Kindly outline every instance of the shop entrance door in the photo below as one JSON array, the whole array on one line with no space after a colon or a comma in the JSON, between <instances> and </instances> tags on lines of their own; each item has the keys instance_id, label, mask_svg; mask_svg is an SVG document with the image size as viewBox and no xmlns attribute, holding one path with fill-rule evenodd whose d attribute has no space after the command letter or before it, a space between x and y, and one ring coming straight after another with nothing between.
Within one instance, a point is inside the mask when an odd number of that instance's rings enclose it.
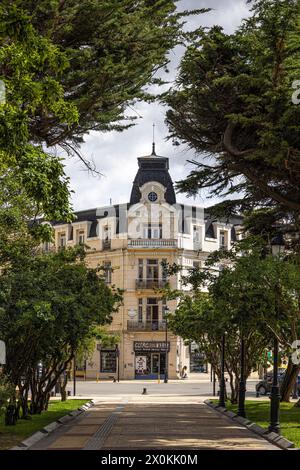
<instances>
[{"instance_id":1,"label":"shop entrance door","mask_svg":"<svg viewBox=\"0 0 300 470\"><path fill-rule=\"evenodd\" d=\"M136 364L135 371L135 379L144 379L156 380L159 376L162 380L165 376L166 354L165 352L149 352L137 351L135 355L135 360Z\"/></svg>"},{"instance_id":2,"label":"shop entrance door","mask_svg":"<svg viewBox=\"0 0 300 470\"><path fill-rule=\"evenodd\" d=\"M166 364L165 357L166 357L165 353L152 353L151 356L151 374L157 377L160 376L160 378L163 378L165 373L165 362Z\"/></svg>"}]
</instances>

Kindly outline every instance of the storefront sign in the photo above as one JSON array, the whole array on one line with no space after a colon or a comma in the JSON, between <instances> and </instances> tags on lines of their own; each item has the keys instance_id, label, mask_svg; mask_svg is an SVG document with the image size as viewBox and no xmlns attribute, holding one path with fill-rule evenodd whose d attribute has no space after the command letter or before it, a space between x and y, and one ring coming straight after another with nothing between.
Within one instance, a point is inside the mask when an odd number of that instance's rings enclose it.
<instances>
[{"instance_id":1,"label":"storefront sign","mask_svg":"<svg viewBox=\"0 0 300 470\"><path fill-rule=\"evenodd\" d=\"M145 352L166 352L166 349L169 353L170 349L170 342L167 342L167 348L166 346L166 342L150 341L147 342L143 341L135 341L134 344L134 351Z\"/></svg>"}]
</instances>

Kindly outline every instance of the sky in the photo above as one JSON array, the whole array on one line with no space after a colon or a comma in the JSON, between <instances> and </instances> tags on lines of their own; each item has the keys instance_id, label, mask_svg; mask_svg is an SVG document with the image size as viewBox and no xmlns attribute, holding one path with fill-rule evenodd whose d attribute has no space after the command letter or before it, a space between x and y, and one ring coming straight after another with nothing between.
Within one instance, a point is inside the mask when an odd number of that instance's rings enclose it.
<instances>
[{"instance_id":1,"label":"sky","mask_svg":"<svg viewBox=\"0 0 300 470\"><path fill-rule=\"evenodd\" d=\"M86 136L85 141L81 148L81 153L88 159L92 159L103 176L98 176L88 173L82 163L73 157L65 161L65 170L70 179L70 187L73 192L71 198L74 210L76 211L110 205L110 199L113 204L125 203L129 201L132 184L137 170L137 157L151 154L153 123L155 123L155 131L156 153L169 158L170 173L174 182L182 179L189 174L192 166L185 161L196 157L185 145L173 146L171 141L167 141L168 130L164 122L166 109L158 103L149 104L140 103L129 112L137 116L136 123L134 127L120 133L116 132L105 133L93 132ZM213 8L211 12L195 17L191 17L187 25L188 30L201 25L209 27L219 23L228 34L232 32L240 25L242 18L249 16L249 8L246 4L246 0L181 0L178 5L179 9ZM206 207L219 201L215 199L207 199L208 193L201 190L197 198L189 199L183 194L177 194L177 202L200 205ZM184 49L178 47L169 53L171 62L169 69L168 80L173 80Z\"/></svg>"}]
</instances>

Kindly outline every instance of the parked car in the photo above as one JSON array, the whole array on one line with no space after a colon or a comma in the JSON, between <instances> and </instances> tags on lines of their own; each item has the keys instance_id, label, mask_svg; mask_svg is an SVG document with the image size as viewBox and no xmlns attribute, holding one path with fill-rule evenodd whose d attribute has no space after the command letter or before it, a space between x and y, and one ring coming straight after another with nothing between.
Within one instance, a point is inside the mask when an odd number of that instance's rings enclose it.
<instances>
[{"instance_id":1,"label":"parked car","mask_svg":"<svg viewBox=\"0 0 300 470\"><path fill-rule=\"evenodd\" d=\"M262 395L266 395L271 392L273 376L273 371L271 371L266 374L265 375L264 379L260 381L256 384L256 392L257 396ZM278 370L278 379L279 387L283 381L286 369L280 368ZM300 397L300 375L299 373L297 382L298 394Z\"/></svg>"}]
</instances>

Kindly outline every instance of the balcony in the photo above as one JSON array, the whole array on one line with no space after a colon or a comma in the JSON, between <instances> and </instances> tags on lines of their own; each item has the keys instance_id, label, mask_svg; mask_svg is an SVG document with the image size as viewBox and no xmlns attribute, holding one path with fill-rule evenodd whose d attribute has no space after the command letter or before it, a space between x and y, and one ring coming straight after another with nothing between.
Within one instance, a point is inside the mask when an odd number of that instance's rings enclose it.
<instances>
[{"instance_id":1,"label":"balcony","mask_svg":"<svg viewBox=\"0 0 300 470\"><path fill-rule=\"evenodd\" d=\"M131 248L177 248L177 240L173 239L131 239L129 240L128 241L128 247Z\"/></svg>"},{"instance_id":2,"label":"balcony","mask_svg":"<svg viewBox=\"0 0 300 470\"><path fill-rule=\"evenodd\" d=\"M166 325L164 321L152 321L140 322L131 320L127 320L127 330L132 331L165 331Z\"/></svg>"},{"instance_id":3,"label":"balcony","mask_svg":"<svg viewBox=\"0 0 300 470\"><path fill-rule=\"evenodd\" d=\"M168 281L165 279L136 279L136 289L140 290L143 289L151 289L149 290L157 289L161 289L165 288Z\"/></svg>"}]
</instances>

